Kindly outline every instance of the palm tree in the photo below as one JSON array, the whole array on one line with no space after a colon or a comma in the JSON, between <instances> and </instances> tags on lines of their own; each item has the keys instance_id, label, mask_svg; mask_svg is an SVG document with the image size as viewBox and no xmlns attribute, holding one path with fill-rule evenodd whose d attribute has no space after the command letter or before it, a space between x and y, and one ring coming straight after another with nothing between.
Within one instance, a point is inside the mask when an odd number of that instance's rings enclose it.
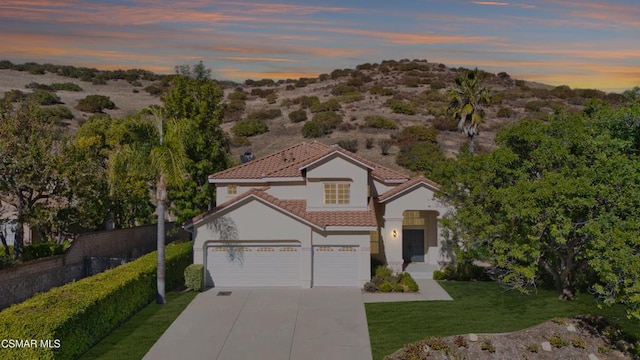
<instances>
[{"instance_id":1,"label":"palm tree","mask_svg":"<svg viewBox=\"0 0 640 360\"><path fill-rule=\"evenodd\" d=\"M452 111L454 118L459 119L458 127L461 132L467 135L469 149L472 153L475 152L474 138L479 133L478 128L485 116L485 112L482 106L490 104L490 90L483 86L484 77L477 69L466 72L455 80L456 84L456 89L451 90L449 94L450 103L449 110Z\"/></svg>"},{"instance_id":2,"label":"palm tree","mask_svg":"<svg viewBox=\"0 0 640 360\"><path fill-rule=\"evenodd\" d=\"M118 144L109 161L109 183L112 192L122 191L126 182L131 179L143 179L155 192L157 220L157 303L162 304L166 303L165 292L165 208L168 201L167 188L169 184L180 186L184 175L186 164L188 160L184 146L190 127L189 120L164 119L161 109L156 107L142 111L152 115L151 119L140 116L124 119L120 126L124 127L119 131L115 131L115 140Z\"/></svg>"}]
</instances>

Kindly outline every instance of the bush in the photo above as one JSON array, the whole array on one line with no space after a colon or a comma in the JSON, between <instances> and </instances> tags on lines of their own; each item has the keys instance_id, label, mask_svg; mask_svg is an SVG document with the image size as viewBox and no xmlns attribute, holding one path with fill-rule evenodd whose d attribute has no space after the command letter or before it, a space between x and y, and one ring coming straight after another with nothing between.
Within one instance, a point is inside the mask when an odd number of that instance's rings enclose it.
<instances>
[{"instance_id":1,"label":"bush","mask_svg":"<svg viewBox=\"0 0 640 360\"><path fill-rule=\"evenodd\" d=\"M436 117L433 121L433 127L438 130L441 131L458 131L458 122L455 118L448 116L438 116L440 117Z\"/></svg>"},{"instance_id":2,"label":"bush","mask_svg":"<svg viewBox=\"0 0 640 360\"><path fill-rule=\"evenodd\" d=\"M228 94L227 99L231 101L236 100L240 100L244 101L247 100L247 94L240 89L242 91L234 91Z\"/></svg>"},{"instance_id":3,"label":"bush","mask_svg":"<svg viewBox=\"0 0 640 360\"><path fill-rule=\"evenodd\" d=\"M384 292L392 292L394 289L394 284L391 283L387 281L385 282L383 282L379 287L379 291Z\"/></svg>"},{"instance_id":4,"label":"bush","mask_svg":"<svg viewBox=\"0 0 640 360\"><path fill-rule=\"evenodd\" d=\"M73 114L70 109L63 105L58 105L50 107L42 108L41 110L42 116L53 122L59 122L63 120L68 120L74 118Z\"/></svg>"},{"instance_id":5,"label":"bush","mask_svg":"<svg viewBox=\"0 0 640 360\"><path fill-rule=\"evenodd\" d=\"M379 291L378 287L375 283L371 282L366 282L364 286L364 290L367 292L375 292Z\"/></svg>"},{"instance_id":6,"label":"bush","mask_svg":"<svg viewBox=\"0 0 640 360\"><path fill-rule=\"evenodd\" d=\"M186 287L196 292L201 292L204 288L204 265L200 264L191 264L185 268L184 272L185 284Z\"/></svg>"},{"instance_id":7,"label":"bush","mask_svg":"<svg viewBox=\"0 0 640 360\"><path fill-rule=\"evenodd\" d=\"M282 116L282 111L279 109L268 109L266 110L261 110L255 111L246 116L249 119L267 120L274 119L278 117Z\"/></svg>"},{"instance_id":8,"label":"bush","mask_svg":"<svg viewBox=\"0 0 640 360\"><path fill-rule=\"evenodd\" d=\"M378 142L378 144L381 150L381 155L388 155L389 153L389 151L394 142L392 139L379 139Z\"/></svg>"},{"instance_id":9,"label":"bush","mask_svg":"<svg viewBox=\"0 0 640 360\"><path fill-rule=\"evenodd\" d=\"M264 121L257 119L245 119L237 122L230 130L237 136L242 136L249 137L268 132L269 130L267 125Z\"/></svg>"},{"instance_id":10,"label":"bush","mask_svg":"<svg viewBox=\"0 0 640 360\"><path fill-rule=\"evenodd\" d=\"M350 92L352 93L347 93L342 95L338 97L338 100L343 103L349 103L363 100L364 96L359 92Z\"/></svg>"},{"instance_id":11,"label":"bush","mask_svg":"<svg viewBox=\"0 0 640 360\"><path fill-rule=\"evenodd\" d=\"M319 121L312 120L306 123L305 123L302 129L302 133L303 137L308 138L317 138L325 135L329 130L325 124Z\"/></svg>"},{"instance_id":12,"label":"bush","mask_svg":"<svg viewBox=\"0 0 640 360\"><path fill-rule=\"evenodd\" d=\"M342 116L334 112L328 111L330 112L324 112L313 115L312 120L314 121L318 121L325 124L328 129L335 129L343 120Z\"/></svg>"},{"instance_id":13,"label":"bush","mask_svg":"<svg viewBox=\"0 0 640 360\"><path fill-rule=\"evenodd\" d=\"M437 144L430 142L416 142L402 146L397 156L396 163L401 166L414 171L431 172L437 164L442 162L445 158L443 152Z\"/></svg>"},{"instance_id":14,"label":"bush","mask_svg":"<svg viewBox=\"0 0 640 360\"><path fill-rule=\"evenodd\" d=\"M271 93L266 96L267 103L270 104L275 104L278 98L278 95L275 93Z\"/></svg>"},{"instance_id":15,"label":"bush","mask_svg":"<svg viewBox=\"0 0 640 360\"><path fill-rule=\"evenodd\" d=\"M356 139L350 139L348 140L341 140L337 143L340 147L353 153L356 153L358 149L358 140Z\"/></svg>"},{"instance_id":16,"label":"bush","mask_svg":"<svg viewBox=\"0 0 640 360\"><path fill-rule=\"evenodd\" d=\"M403 114L408 115L414 115L417 113L417 109L412 105L401 100L394 99L390 99L385 102L385 105L389 107L395 113Z\"/></svg>"},{"instance_id":17,"label":"bush","mask_svg":"<svg viewBox=\"0 0 640 360\"><path fill-rule=\"evenodd\" d=\"M27 95L23 92L19 90L15 89L12 89L12 90L5 92L4 100L9 102L12 103L22 101L26 99Z\"/></svg>"},{"instance_id":18,"label":"bush","mask_svg":"<svg viewBox=\"0 0 640 360\"><path fill-rule=\"evenodd\" d=\"M511 109L502 107L504 108L500 108L497 113L497 117L502 118L508 118L512 116L512 112Z\"/></svg>"},{"instance_id":19,"label":"bush","mask_svg":"<svg viewBox=\"0 0 640 360\"><path fill-rule=\"evenodd\" d=\"M293 103L300 104L300 109L305 109L310 108L316 104L319 104L320 102L319 98L316 96L303 96L293 99Z\"/></svg>"},{"instance_id":20,"label":"bush","mask_svg":"<svg viewBox=\"0 0 640 360\"><path fill-rule=\"evenodd\" d=\"M415 125L404 128L398 137L398 142L399 144L415 142L426 142L437 143L437 131L433 127L429 127L422 125Z\"/></svg>"},{"instance_id":21,"label":"bush","mask_svg":"<svg viewBox=\"0 0 640 360\"><path fill-rule=\"evenodd\" d=\"M64 83L53 83L49 86L55 91L60 91L58 90L68 91L72 91L76 92L83 91L83 89L78 85L74 83L68 82Z\"/></svg>"},{"instance_id":22,"label":"bush","mask_svg":"<svg viewBox=\"0 0 640 360\"><path fill-rule=\"evenodd\" d=\"M366 139L366 143L365 145L366 149L370 149L373 148L374 144L374 139L372 138L368 138Z\"/></svg>"},{"instance_id":23,"label":"bush","mask_svg":"<svg viewBox=\"0 0 640 360\"><path fill-rule=\"evenodd\" d=\"M251 144L250 140L245 136L232 136L230 140L230 146L235 147L250 146Z\"/></svg>"},{"instance_id":24,"label":"bush","mask_svg":"<svg viewBox=\"0 0 640 360\"><path fill-rule=\"evenodd\" d=\"M62 103L59 97L54 93L50 91L42 90L37 90L27 95L28 99L35 102L40 105L49 105L60 104Z\"/></svg>"},{"instance_id":25,"label":"bush","mask_svg":"<svg viewBox=\"0 0 640 360\"><path fill-rule=\"evenodd\" d=\"M394 89L384 87L380 85L377 84L372 86L369 90L369 93L373 95L390 96L391 96L395 95L396 91L392 90Z\"/></svg>"},{"instance_id":26,"label":"bush","mask_svg":"<svg viewBox=\"0 0 640 360\"><path fill-rule=\"evenodd\" d=\"M157 85L153 84L144 88L145 91L151 95L155 96L159 96L160 95L164 92L163 88Z\"/></svg>"},{"instance_id":27,"label":"bush","mask_svg":"<svg viewBox=\"0 0 640 360\"><path fill-rule=\"evenodd\" d=\"M539 112L544 105L545 104L541 101L535 100L534 101L530 101L526 103L524 107L527 112L533 112L531 113Z\"/></svg>"},{"instance_id":28,"label":"bush","mask_svg":"<svg viewBox=\"0 0 640 360\"><path fill-rule=\"evenodd\" d=\"M435 81L430 84L431 89L436 90L442 89L446 87L446 85L444 82L440 81Z\"/></svg>"},{"instance_id":29,"label":"bush","mask_svg":"<svg viewBox=\"0 0 640 360\"><path fill-rule=\"evenodd\" d=\"M288 116L291 122L295 123L302 122L307 120L307 114L305 110L299 109L300 110L295 110L291 112Z\"/></svg>"},{"instance_id":30,"label":"bush","mask_svg":"<svg viewBox=\"0 0 640 360\"><path fill-rule=\"evenodd\" d=\"M419 288L415 280L408 274L406 274L400 281L401 284L405 286L409 291L416 292L420 289Z\"/></svg>"},{"instance_id":31,"label":"bush","mask_svg":"<svg viewBox=\"0 0 640 360\"><path fill-rule=\"evenodd\" d=\"M2 349L2 358L21 359L76 359L114 329L156 298L156 253L153 252L127 264L87 278L52 289L45 293L40 293L21 303L12 306L0 312L0 339L58 339L61 345L58 349L49 347L11 348ZM192 261L192 246L190 242L170 243L166 248L166 279L167 289L172 289L184 283L184 270Z\"/></svg>"},{"instance_id":32,"label":"bush","mask_svg":"<svg viewBox=\"0 0 640 360\"><path fill-rule=\"evenodd\" d=\"M341 84L336 86L331 90L331 94L335 96L338 96L343 95L349 93L358 92L358 88L354 86L343 84Z\"/></svg>"},{"instance_id":33,"label":"bush","mask_svg":"<svg viewBox=\"0 0 640 360\"><path fill-rule=\"evenodd\" d=\"M392 270L385 266L378 266L375 270L374 277L384 279L390 277L392 274Z\"/></svg>"},{"instance_id":34,"label":"bush","mask_svg":"<svg viewBox=\"0 0 640 360\"><path fill-rule=\"evenodd\" d=\"M114 109L117 107L115 105L108 96L100 95L89 95L84 98L80 100L76 108L77 109L83 112L96 113L103 112L104 109Z\"/></svg>"},{"instance_id":35,"label":"bush","mask_svg":"<svg viewBox=\"0 0 640 360\"><path fill-rule=\"evenodd\" d=\"M445 274L443 271L439 270L435 270L434 272L433 270L433 280L444 280L446 279Z\"/></svg>"},{"instance_id":36,"label":"bush","mask_svg":"<svg viewBox=\"0 0 640 360\"><path fill-rule=\"evenodd\" d=\"M331 99L323 103L318 102L310 106L310 111L313 113L325 112L330 111L337 111L341 109L341 106L337 99Z\"/></svg>"},{"instance_id":37,"label":"bush","mask_svg":"<svg viewBox=\"0 0 640 360\"><path fill-rule=\"evenodd\" d=\"M35 90L54 91L54 89L50 86L45 84L41 84L36 82L32 82L26 85L25 84L25 88Z\"/></svg>"},{"instance_id":38,"label":"bush","mask_svg":"<svg viewBox=\"0 0 640 360\"><path fill-rule=\"evenodd\" d=\"M365 126L373 128L386 129L397 129L398 127L395 121L386 118L381 116L370 116L365 119Z\"/></svg>"}]
</instances>

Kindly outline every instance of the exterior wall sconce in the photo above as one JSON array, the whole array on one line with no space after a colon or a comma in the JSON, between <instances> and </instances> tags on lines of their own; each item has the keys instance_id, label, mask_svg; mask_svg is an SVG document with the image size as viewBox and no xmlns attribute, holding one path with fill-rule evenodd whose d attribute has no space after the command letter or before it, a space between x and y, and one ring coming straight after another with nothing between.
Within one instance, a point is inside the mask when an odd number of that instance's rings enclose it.
<instances>
[{"instance_id":1,"label":"exterior wall sconce","mask_svg":"<svg viewBox=\"0 0 640 360\"><path fill-rule=\"evenodd\" d=\"M393 228L392 235L395 239L396 238L398 234L395 228L394 230Z\"/></svg>"}]
</instances>

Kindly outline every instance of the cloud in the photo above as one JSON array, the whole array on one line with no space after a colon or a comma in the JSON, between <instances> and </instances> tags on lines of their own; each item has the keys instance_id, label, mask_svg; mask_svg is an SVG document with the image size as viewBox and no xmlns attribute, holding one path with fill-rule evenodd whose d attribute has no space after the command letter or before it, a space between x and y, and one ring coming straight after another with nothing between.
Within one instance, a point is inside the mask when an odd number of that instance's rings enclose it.
<instances>
[{"instance_id":1,"label":"cloud","mask_svg":"<svg viewBox=\"0 0 640 360\"><path fill-rule=\"evenodd\" d=\"M529 9L536 8L536 6L527 4L517 4L505 2L489 1L472 1L470 2L477 5L494 6L502 6L519 7Z\"/></svg>"},{"instance_id":2,"label":"cloud","mask_svg":"<svg viewBox=\"0 0 640 360\"><path fill-rule=\"evenodd\" d=\"M252 57L232 56L220 56L219 59L248 62L299 62L299 60L282 58L259 57Z\"/></svg>"},{"instance_id":3,"label":"cloud","mask_svg":"<svg viewBox=\"0 0 640 360\"><path fill-rule=\"evenodd\" d=\"M240 81L244 79L262 79L266 78L273 79L293 79L305 77L310 78L317 77L320 72L321 71L251 71L234 68L218 68L214 69L214 73L222 75L221 78L228 79L235 79L236 81Z\"/></svg>"}]
</instances>

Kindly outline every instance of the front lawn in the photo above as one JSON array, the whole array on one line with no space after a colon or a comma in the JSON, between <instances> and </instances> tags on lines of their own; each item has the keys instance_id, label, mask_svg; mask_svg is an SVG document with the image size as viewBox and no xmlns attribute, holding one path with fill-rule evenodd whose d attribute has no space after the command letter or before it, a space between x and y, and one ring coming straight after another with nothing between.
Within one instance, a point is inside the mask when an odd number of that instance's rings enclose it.
<instances>
[{"instance_id":1,"label":"front lawn","mask_svg":"<svg viewBox=\"0 0 640 360\"><path fill-rule=\"evenodd\" d=\"M463 282L441 281L441 285L455 301L438 301L365 304L373 355L373 359L381 359L385 356L394 352L406 344L417 341L429 336L446 336L471 333L501 333L519 330L538 324L555 317L569 317L582 314L602 314L610 321L620 325L628 334L640 339L640 322L626 319L624 309L620 307L599 309L590 295L580 295L576 301L560 301L552 290L539 290L537 294L527 296L511 291L507 292L493 282Z\"/></svg>"},{"instance_id":2,"label":"front lawn","mask_svg":"<svg viewBox=\"0 0 640 360\"><path fill-rule=\"evenodd\" d=\"M154 302L148 305L101 341L81 357L80 360L99 359L103 360L110 359L118 360L123 359L142 359L149 350L171 324L193 299L198 294L192 291L184 292L173 291L166 294L167 304L159 305Z\"/></svg>"}]
</instances>

